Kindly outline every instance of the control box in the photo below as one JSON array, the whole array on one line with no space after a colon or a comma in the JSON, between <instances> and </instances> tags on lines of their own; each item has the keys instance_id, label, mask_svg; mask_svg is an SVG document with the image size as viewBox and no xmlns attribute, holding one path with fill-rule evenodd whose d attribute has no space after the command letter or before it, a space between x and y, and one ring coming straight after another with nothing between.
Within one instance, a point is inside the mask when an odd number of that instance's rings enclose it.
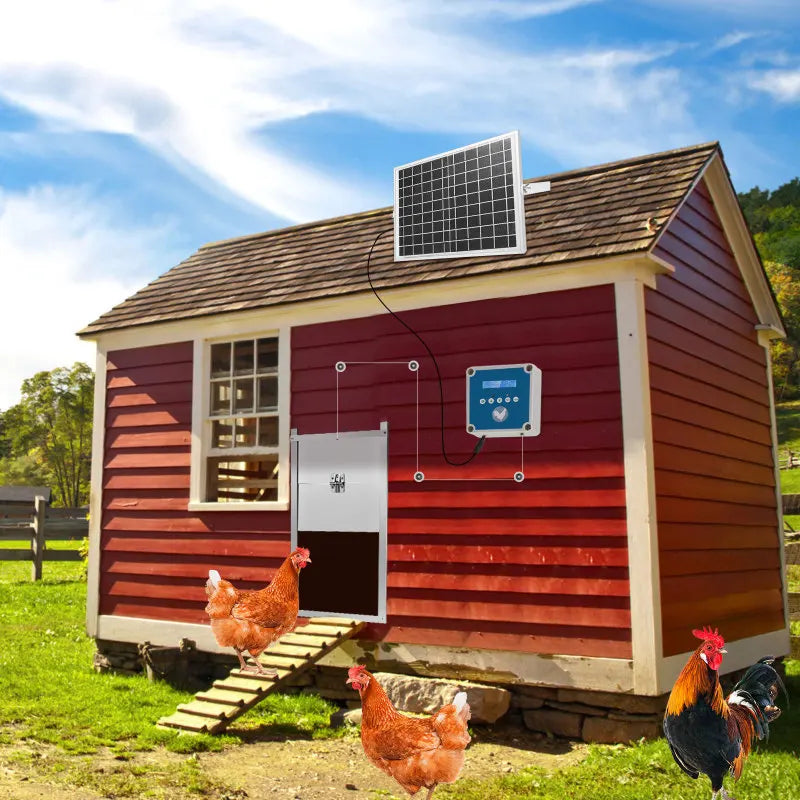
<instances>
[{"instance_id":1,"label":"control box","mask_svg":"<svg viewBox=\"0 0 800 800\"><path fill-rule=\"evenodd\" d=\"M541 370L531 363L521 364L469 367L466 372L467 432L478 437L536 436L540 433L541 415Z\"/></svg>"}]
</instances>

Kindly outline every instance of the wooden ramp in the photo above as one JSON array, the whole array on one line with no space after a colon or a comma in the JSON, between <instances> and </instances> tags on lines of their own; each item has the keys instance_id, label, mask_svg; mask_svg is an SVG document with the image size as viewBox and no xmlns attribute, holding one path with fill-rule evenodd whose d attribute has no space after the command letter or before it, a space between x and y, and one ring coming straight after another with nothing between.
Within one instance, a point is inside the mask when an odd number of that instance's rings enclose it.
<instances>
[{"instance_id":1,"label":"wooden ramp","mask_svg":"<svg viewBox=\"0 0 800 800\"><path fill-rule=\"evenodd\" d=\"M266 677L252 671L242 672L239 668L233 669L226 679L215 681L210 689L199 692L190 703L179 705L176 712L157 721L158 727L183 730L194 733L217 733L223 731L229 724L270 694L281 689L293 678L306 670L360 630L364 626L363 622L339 618L311 618L308 624L283 637L260 657L260 662L266 669L278 669L277 677Z\"/></svg>"}]
</instances>

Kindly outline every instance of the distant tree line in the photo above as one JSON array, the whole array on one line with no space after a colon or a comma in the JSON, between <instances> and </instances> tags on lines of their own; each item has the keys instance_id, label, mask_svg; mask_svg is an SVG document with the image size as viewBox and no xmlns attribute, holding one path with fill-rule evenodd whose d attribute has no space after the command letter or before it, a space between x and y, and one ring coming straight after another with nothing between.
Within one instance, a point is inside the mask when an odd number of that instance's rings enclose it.
<instances>
[{"instance_id":1,"label":"distant tree line","mask_svg":"<svg viewBox=\"0 0 800 800\"><path fill-rule=\"evenodd\" d=\"M89 499L94 379L93 371L85 364L76 362L71 368L63 367L37 373L22 383L20 402L0 413L0 485L42 485L51 487L53 504L71 507L86 505Z\"/></svg>"},{"instance_id":2,"label":"distant tree line","mask_svg":"<svg viewBox=\"0 0 800 800\"><path fill-rule=\"evenodd\" d=\"M776 399L781 400L795 399L800 396L800 178L797 177L773 191L753 187L749 192L737 195L765 267L783 316L788 338L774 342L772 347L773 377Z\"/></svg>"}]
</instances>

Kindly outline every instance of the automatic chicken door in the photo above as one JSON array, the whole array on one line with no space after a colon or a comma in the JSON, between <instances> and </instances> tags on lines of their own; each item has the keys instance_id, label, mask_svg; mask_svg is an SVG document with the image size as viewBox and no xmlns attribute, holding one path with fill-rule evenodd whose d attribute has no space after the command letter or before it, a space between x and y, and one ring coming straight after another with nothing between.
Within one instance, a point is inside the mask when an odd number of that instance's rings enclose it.
<instances>
[{"instance_id":1,"label":"automatic chicken door","mask_svg":"<svg viewBox=\"0 0 800 800\"><path fill-rule=\"evenodd\" d=\"M291 440L291 473L292 495L291 507L292 547L307 547L311 552L311 565L303 571L300 582L300 616L341 616L368 621L386 622L387 514L388 488L387 457L387 423L383 422L380 430L341 433L300 435L293 430Z\"/></svg>"}]
</instances>

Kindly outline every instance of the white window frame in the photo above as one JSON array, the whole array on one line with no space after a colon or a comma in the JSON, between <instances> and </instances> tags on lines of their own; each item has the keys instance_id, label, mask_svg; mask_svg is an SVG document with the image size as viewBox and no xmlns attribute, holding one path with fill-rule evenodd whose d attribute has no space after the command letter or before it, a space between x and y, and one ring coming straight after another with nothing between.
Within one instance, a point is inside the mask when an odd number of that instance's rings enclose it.
<instances>
[{"instance_id":1,"label":"white window frame","mask_svg":"<svg viewBox=\"0 0 800 800\"><path fill-rule=\"evenodd\" d=\"M290 338L288 326L275 329L264 329L232 331L223 335L194 339L194 352L190 492L188 511L242 511L289 510L289 499L290 467L289 463L290 441L289 418L290 396ZM277 501L259 501L221 502L204 500L207 475L208 458L214 455L211 451L211 440L212 422L210 416L211 349L213 344L259 338L278 338L278 476ZM259 455L258 447L250 449L236 449L231 456Z\"/></svg>"}]
</instances>

